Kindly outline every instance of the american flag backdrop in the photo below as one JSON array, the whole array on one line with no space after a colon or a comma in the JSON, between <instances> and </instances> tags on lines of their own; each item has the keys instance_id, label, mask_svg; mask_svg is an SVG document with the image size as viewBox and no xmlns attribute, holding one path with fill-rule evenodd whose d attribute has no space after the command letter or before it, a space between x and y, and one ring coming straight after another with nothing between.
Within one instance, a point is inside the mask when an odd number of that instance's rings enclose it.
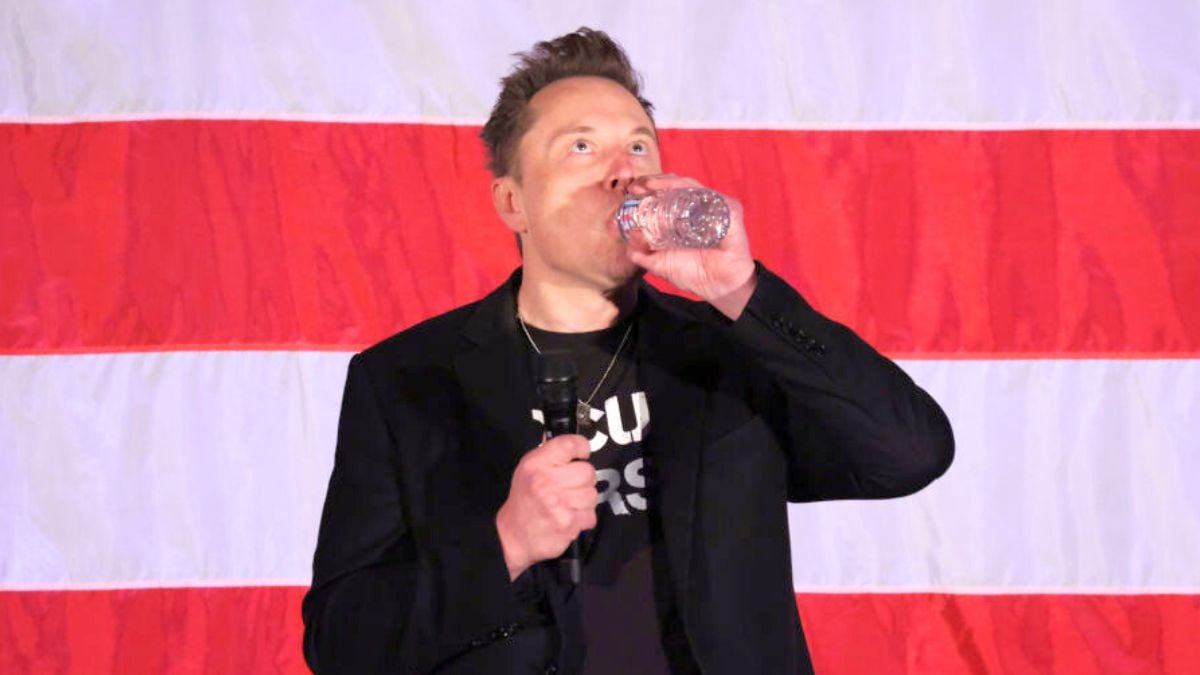
<instances>
[{"instance_id":1,"label":"american flag backdrop","mask_svg":"<svg viewBox=\"0 0 1200 675\"><path fill-rule=\"evenodd\" d=\"M492 212L479 132L514 52L586 24L607 31L627 48L657 109L665 167L742 199L753 251L826 314L850 326L894 359L943 404L956 430L957 462L930 488L906 500L792 506L794 586L818 673L1200 673L1200 6L1194 0L839 2L525 2L9 0L0 4L0 673L301 673L299 602L307 585L348 359L353 352L423 319L484 295L519 263L511 235Z\"/></svg>"}]
</instances>

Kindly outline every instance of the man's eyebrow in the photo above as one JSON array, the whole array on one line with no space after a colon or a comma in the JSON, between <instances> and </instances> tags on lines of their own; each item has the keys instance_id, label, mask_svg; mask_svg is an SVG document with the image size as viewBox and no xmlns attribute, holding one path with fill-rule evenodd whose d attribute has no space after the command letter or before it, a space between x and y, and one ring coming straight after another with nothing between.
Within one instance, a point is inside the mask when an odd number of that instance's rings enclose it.
<instances>
[{"instance_id":1,"label":"man's eyebrow","mask_svg":"<svg viewBox=\"0 0 1200 675\"><path fill-rule=\"evenodd\" d=\"M657 137L655 133L651 128L644 126L640 126L633 130L633 135L644 135L656 140L657 142Z\"/></svg>"},{"instance_id":2,"label":"man's eyebrow","mask_svg":"<svg viewBox=\"0 0 1200 675\"><path fill-rule=\"evenodd\" d=\"M547 142L548 146L552 144L558 139L564 136L580 133L586 134L596 132L595 128L588 126L576 126L574 127L566 128L554 133ZM644 126L639 126L632 130L631 135L643 135L655 140L657 143L657 137L654 131L650 127Z\"/></svg>"},{"instance_id":3,"label":"man's eyebrow","mask_svg":"<svg viewBox=\"0 0 1200 675\"><path fill-rule=\"evenodd\" d=\"M563 136L579 133L593 133L595 128L588 126L576 126L569 128L563 129L553 134L550 138L547 145L551 145L554 141Z\"/></svg>"}]
</instances>

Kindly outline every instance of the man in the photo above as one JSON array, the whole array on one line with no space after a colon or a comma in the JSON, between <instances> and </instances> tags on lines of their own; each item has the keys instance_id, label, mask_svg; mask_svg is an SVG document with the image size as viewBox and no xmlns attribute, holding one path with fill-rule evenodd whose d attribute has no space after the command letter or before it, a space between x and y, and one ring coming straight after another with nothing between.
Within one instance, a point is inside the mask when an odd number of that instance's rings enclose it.
<instances>
[{"instance_id":1,"label":"man","mask_svg":"<svg viewBox=\"0 0 1200 675\"><path fill-rule=\"evenodd\" d=\"M624 53L603 33L584 29L534 47L509 77L482 135L491 153L493 203L502 220L518 237L524 265L487 298L409 329L351 359L335 458L315 559L313 585L304 603L306 659L318 672L554 672L707 673L812 672L793 594L786 501L900 496L918 490L945 471L954 453L951 432L942 410L901 371L845 328L818 315L791 287L752 260L738 201L728 197L733 219L727 236L714 249L651 251L639 237L625 244L612 219L623 197L698 183L662 173L655 127ZM571 351L579 364L581 433L543 440L531 361L534 354L551 348ZM578 587L566 578L558 556L582 533L585 571ZM657 292L639 279L646 270L703 299L695 302Z\"/></svg>"}]
</instances>

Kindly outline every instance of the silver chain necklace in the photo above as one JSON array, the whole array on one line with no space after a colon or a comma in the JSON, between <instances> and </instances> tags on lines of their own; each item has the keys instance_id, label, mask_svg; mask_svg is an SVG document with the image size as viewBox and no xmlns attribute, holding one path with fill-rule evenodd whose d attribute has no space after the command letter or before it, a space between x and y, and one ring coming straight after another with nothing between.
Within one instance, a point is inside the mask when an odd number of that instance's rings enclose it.
<instances>
[{"instance_id":1,"label":"silver chain necklace","mask_svg":"<svg viewBox=\"0 0 1200 675\"><path fill-rule=\"evenodd\" d=\"M577 426L581 434L592 426L591 412L592 408L591 403L611 372L631 333L633 326L633 322L631 319L617 348L599 380L589 395L586 401L577 398L576 415ZM538 355L543 353L534 340L523 318L517 313L516 317L530 345Z\"/></svg>"}]
</instances>

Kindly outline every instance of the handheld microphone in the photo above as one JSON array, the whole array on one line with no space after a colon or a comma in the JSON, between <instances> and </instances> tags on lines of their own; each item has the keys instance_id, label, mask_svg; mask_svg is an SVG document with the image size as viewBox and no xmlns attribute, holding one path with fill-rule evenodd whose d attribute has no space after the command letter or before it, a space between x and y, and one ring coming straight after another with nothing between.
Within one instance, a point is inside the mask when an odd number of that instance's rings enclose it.
<instances>
[{"instance_id":1,"label":"handheld microphone","mask_svg":"<svg viewBox=\"0 0 1200 675\"><path fill-rule=\"evenodd\" d=\"M558 351L546 351L537 356L537 389L544 418L547 435L552 438L560 435L577 433L576 405L578 400L577 391L577 371L574 361L568 352ZM571 582L578 585L581 578L581 537L577 537L570 545L564 557L568 565Z\"/></svg>"}]
</instances>

